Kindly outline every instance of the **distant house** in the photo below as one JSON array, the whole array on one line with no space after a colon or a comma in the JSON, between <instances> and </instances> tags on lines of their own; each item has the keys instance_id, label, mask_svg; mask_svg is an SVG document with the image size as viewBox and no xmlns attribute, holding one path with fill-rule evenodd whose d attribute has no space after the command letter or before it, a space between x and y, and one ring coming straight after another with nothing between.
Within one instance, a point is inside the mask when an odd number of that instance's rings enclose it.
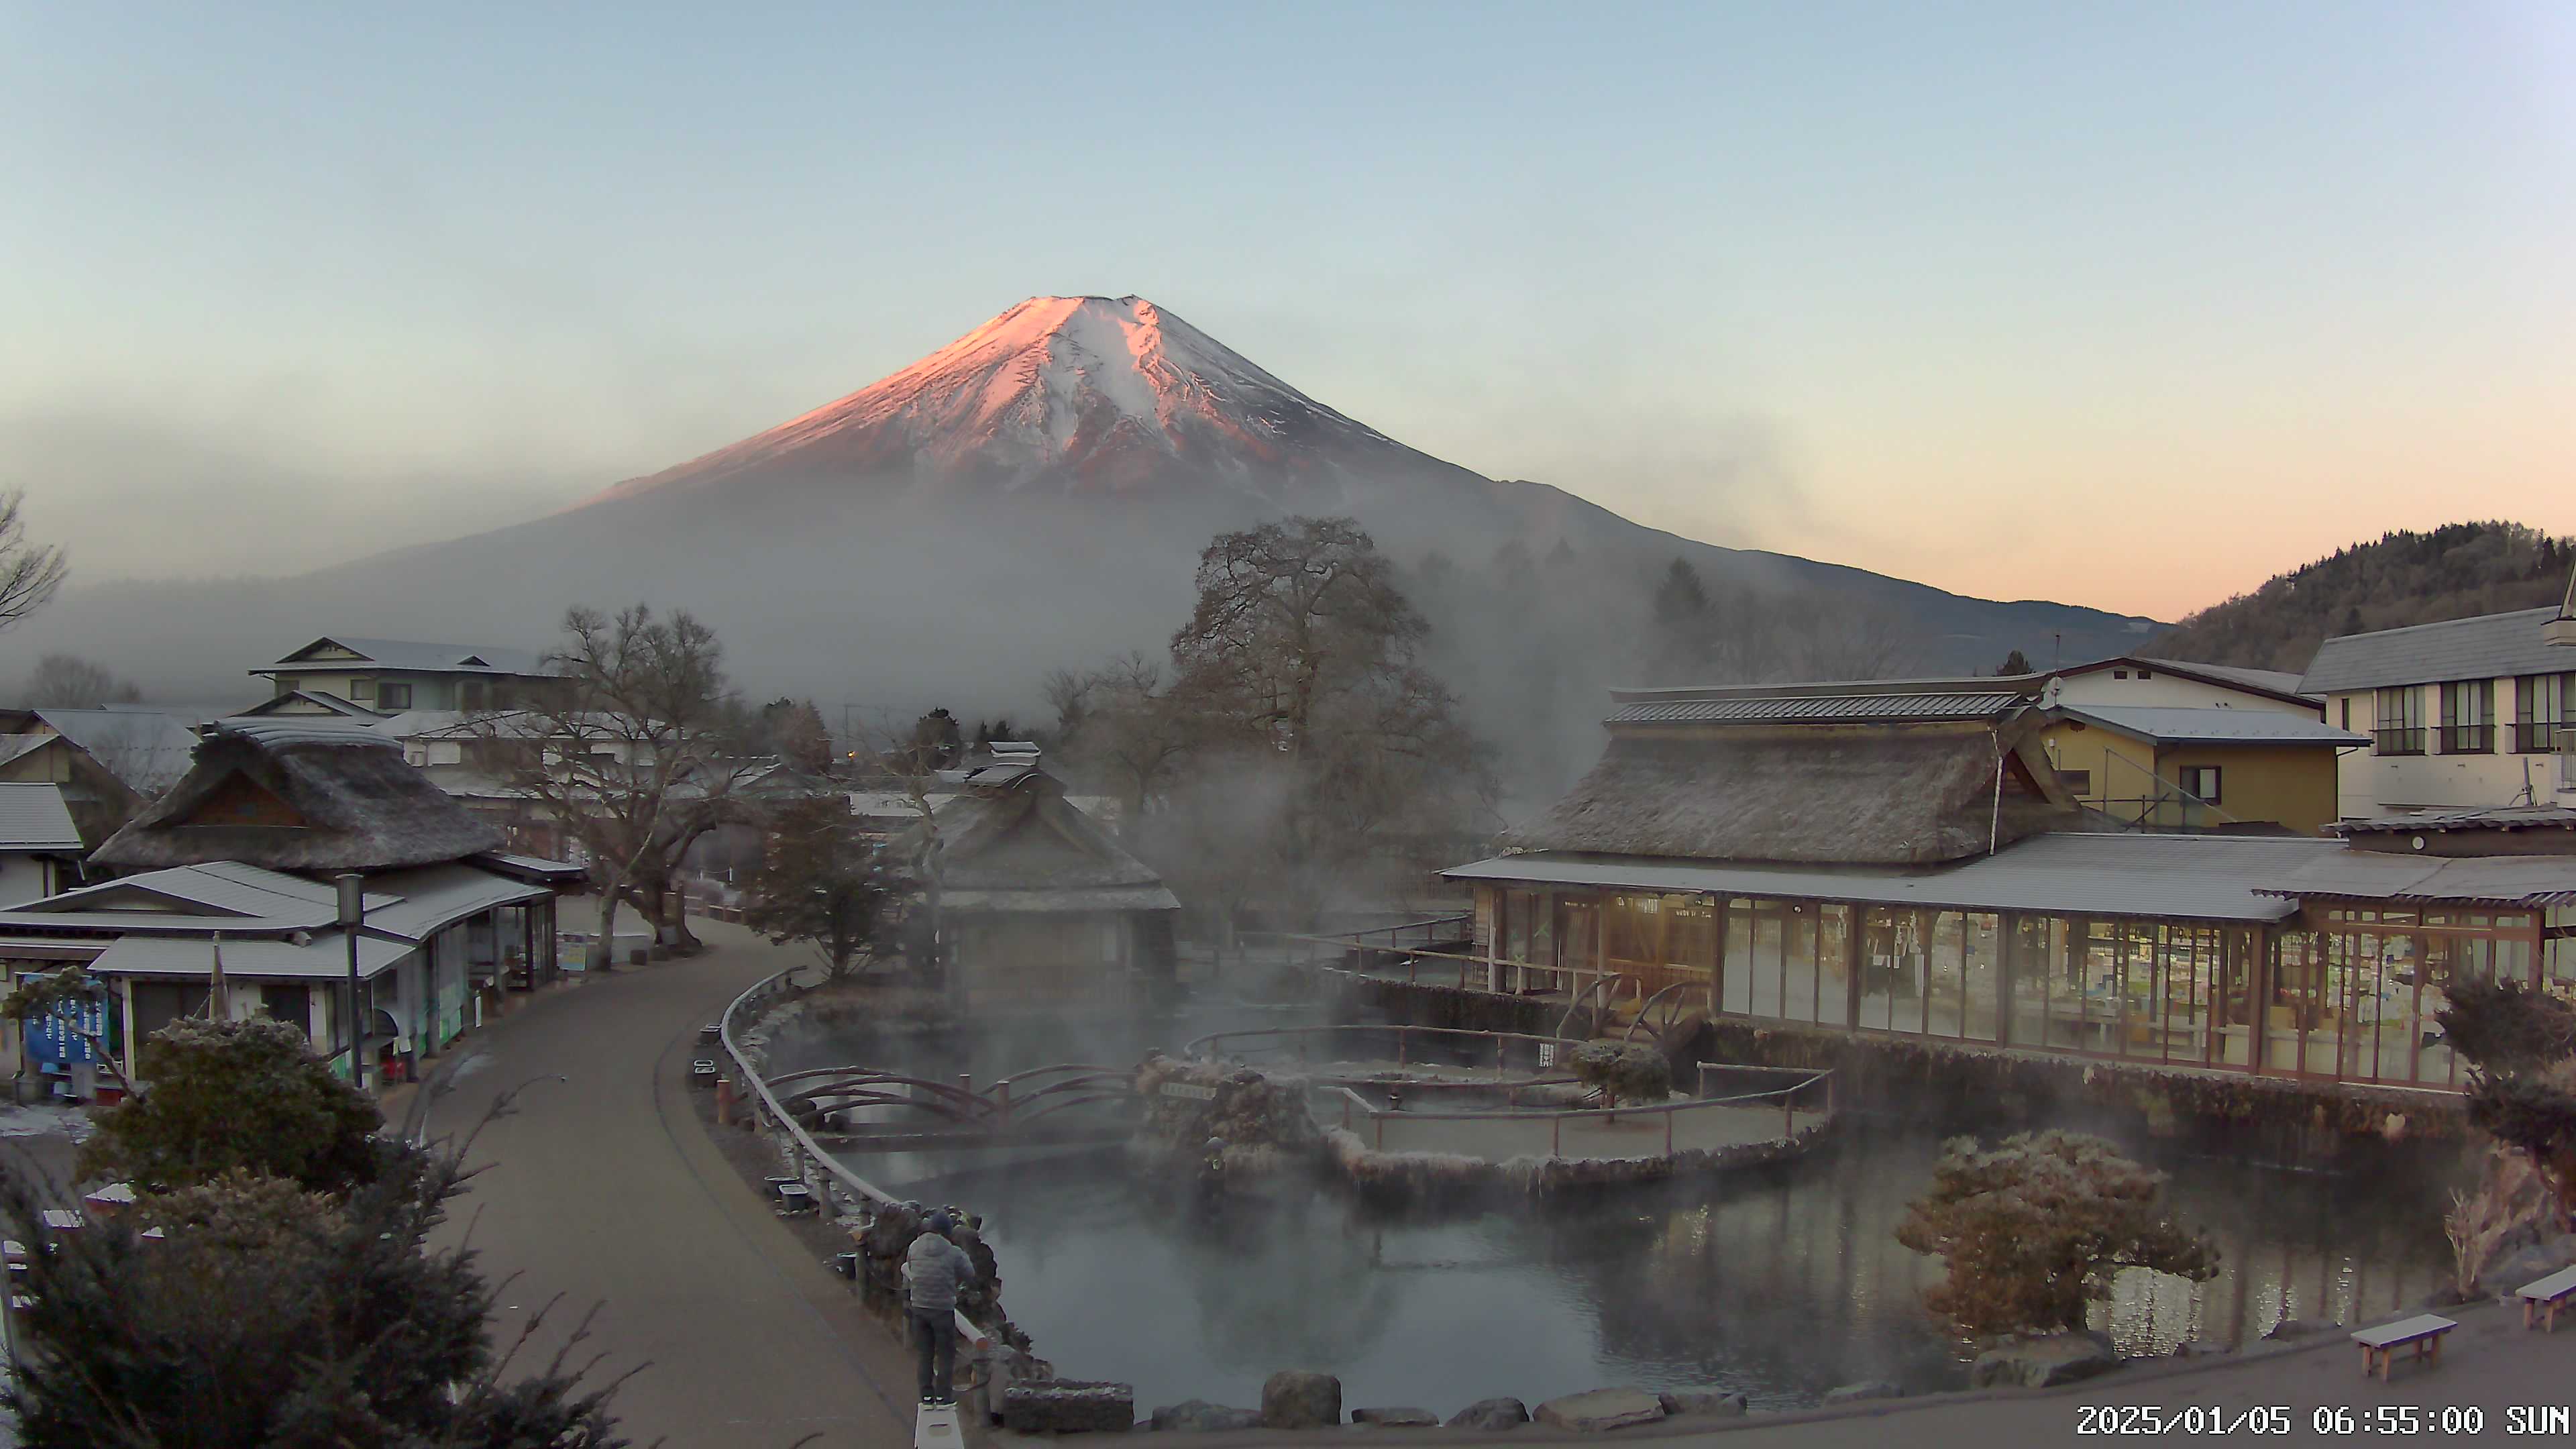
<instances>
[{"instance_id":1,"label":"distant house","mask_svg":"<svg viewBox=\"0 0 2576 1449\"><path fill-rule=\"evenodd\" d=\"M76 880L84 846L58 786L50 784L0 783L0 906L47 897Z\"/></svg>"},{"instance_id":2,"label":"distant house","mask_svg":"<svg viewBox=\"0 0 2576 1449\"><path fill-rule=\"evenodd\" d=\"M952 991L963 1001L1027 1006L1087 999L1120 1000L1132 987L1170 983L1175 967L1173 929L1180 904L1154 871L1124 850L1105 829L1071 803L1059 781L1030 756L965 770L950 798L935 807L937 908L950 962ZM917 826L896 848L918 851L928 838Z\"/></svg>"},{"instance_id":3,"label":"distant house","mask_svg":"<svg viewBox=\"0 0 2576 1449\"><path fill-rule=\"evenodd\" d=\"M2053 714L2043 733L2044 747L2070 792L2088 809L2125 828L2173 831L2279 832L2313 835L2336 818L2337 755L2368 741L2324 723L2324 701L2299 693L2295 674L2124 655L2053 672L2045 698Z\"/></svg>"},{"instance_id":4,"label":"distant house","mask_svg":"<svg viewBox=\"0 0 2576 1449\"><path fill-rule=\"evenodd\" d=\"M2576 583L2572 583L2568 605L2487 615L2326 639L2302 679L2305 691L2326 697L2329 723L2368 735L2368 744L2344 758L2338 812L2348 821L2417 811L2576 803Z\"/></svg>"},{"instance_id":5,"label":"distant house","mask_svg":"<svg viewBox=\"0 0 2576 1449\"><path fill-rule=\"evenodd\" d=\"M119 707L95 709L42 709L0 712L0 781L57 785L85 841L94 848L142 808L172 787L186 772L199 738L181 716L144 708Z\"/></svg>"},{"instance_id":6,"label":"distant house","mask_svg":"<svg viewBox=\"0 0 2576 1449\"><path fill-rule=\"evenodd\" d=\"M249 672L272 681L272 699L253 713L390 717L411 710L472 712L502 708L558 685L557 673L538 655L524 651L350 636L325 636L293 651L271 665Z\"/></svg>"},{"instance_id":7,"label":"distant house","mask_svg":"<svg viewBox=\"0 0 2576 1449\"><path fill-rule=\"evenodd\" d=\"M356 940L370 1053L378 1074L406 1075L472 1025L509 985L535 985L555 970L554 884L563 867L497 854L502 839L403 761L398 745L343 722L271 719L218 722L180 783L92 854L93 863L133 873L0 911L0 959L12 977L79 964L107 984L92 1033L132 1075L143 1039L179 1014L271 1015L300 1025L323 1051L346 1050L351 1024L344 1000L350 938L336 920L334 876L363 875L367 910ZM51 1072L87 1066L88 1036L62 1041L51 1058L31 1033L27 1054Z\"/></svg>"}]
</instances>

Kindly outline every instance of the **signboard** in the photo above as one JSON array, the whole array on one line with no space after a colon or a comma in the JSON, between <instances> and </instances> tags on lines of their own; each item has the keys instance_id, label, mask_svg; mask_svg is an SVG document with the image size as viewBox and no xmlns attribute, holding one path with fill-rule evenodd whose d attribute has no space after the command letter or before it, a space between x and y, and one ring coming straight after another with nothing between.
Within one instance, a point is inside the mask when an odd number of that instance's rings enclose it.
<instances>
[{"instance_id":1,"label":"signboard","mask_svg":"<svg viewBox=\"0 0 2576 1449\"><path fill-rule=\"evenodd\" d=\"M1161 1085L1160 1094L1166 1097L1213 1101L1217 1095L1215 1088L1180 1082L1168 1082Z\"/></svg>"},{"instance_id":2,"label":"signboard","mask_svg":"<svg viewBox=\"0 0 2576 1449\"><path fill-rule=\"evenodd\" d=\"M61 1067L96 1063L100 1059L90 1039L112 1039L114 1029L109 1000L103 996L57 1002L50 1013L27 1020L25 1035L27 1055L36 1062Z\"/></svg>"}]
</instances>

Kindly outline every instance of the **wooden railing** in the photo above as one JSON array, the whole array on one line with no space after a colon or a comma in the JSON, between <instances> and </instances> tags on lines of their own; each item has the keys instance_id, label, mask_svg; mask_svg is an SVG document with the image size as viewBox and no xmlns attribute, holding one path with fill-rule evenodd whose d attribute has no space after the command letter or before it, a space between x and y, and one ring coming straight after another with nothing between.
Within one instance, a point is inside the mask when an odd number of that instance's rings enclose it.
<instances>
[{"instance_id":1,"label":"wooden railing","mask_svg":"<svg viewBox=\"0 0 2576 1449\"><path fill-rule=\"evenodd\" d=\"M1380 1108L1367 1101L1350 1084L1336 1084L1328 1095L1341 1104L1341 1127L1357 1135L1367 1135L1374 1149L1384 1151L1386 1121L1541 1122L1549 1123L1549 1156L1562 1157L1563 1129L1568 1122L1661 1116L1664 1129L1664 1158L1675 1155L1675 1120L1679 1114L1718 1109L1742 1110L1777 1101L1782 1113L1781 1141L1796 1140L1799 1099L1805 1098L1822 1125L1832 1122L1835 1112L1832 1070L1805 1071L1702 1063L1701 1082L1705 1094L1710 1076L1734 1073L1797 1077L1785 1086L1670 1102L1552 1110L1509 1108L1485 1111L1421 1111ZM1354 1125L1363 1119L1370 1125L1366 1134ZM1421 1084L1405 1083L1404 1090L1416 1090Z\"/></svg>"}]
</instances>

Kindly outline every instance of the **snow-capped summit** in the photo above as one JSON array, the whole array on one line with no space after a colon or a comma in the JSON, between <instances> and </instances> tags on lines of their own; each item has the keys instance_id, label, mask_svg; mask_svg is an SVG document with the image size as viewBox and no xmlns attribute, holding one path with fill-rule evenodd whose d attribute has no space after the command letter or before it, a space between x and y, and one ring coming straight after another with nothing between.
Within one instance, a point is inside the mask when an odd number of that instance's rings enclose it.
<instances>
[{"instance_id":1,"label":"snow-capped summit","mask_svg":"<svg viewBox=\"0 0 2576 1449\"><path fill-rule=\"evenodd\" d=\"M1013 493L1112 494L1215 483L1283 506L1343 500L1355 475L1376 478L1394 467L1444 466L1307 397L1215 339L1144 298L1032 297L919 361L861 390L765 432L660 474L620 484L602 497L629 496L781 473L812 480L982 484Z\"/></svg>"}]
</instances>

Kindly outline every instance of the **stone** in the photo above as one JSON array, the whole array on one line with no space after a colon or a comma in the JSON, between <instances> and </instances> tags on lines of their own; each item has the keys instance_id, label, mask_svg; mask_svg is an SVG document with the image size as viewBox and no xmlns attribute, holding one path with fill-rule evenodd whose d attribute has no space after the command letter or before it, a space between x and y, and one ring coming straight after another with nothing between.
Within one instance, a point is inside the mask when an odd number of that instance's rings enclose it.
<instances>
[{"instance_id":1,"label":"stone","mask_svg":"<svg viewBox=\"0 0 2576 1449\"><path fill-rule=\"evenodd\" d=\"M1662 1391L1657 1396L1667 1416L1708 1415L1725 1417L1742 1416L1749 1411L1749 1401L1743 1393L1720 1391Z\"/></svg>"},{"instance_id":2,"label":"stone","mask_svg":"<svg viewBox=\"0 0 2576 1449\"><path fill-rule=\"evenodd\" d=\"M1484 1399L1466 1407L1446 1420L1447 1427L1492 1431L1508 1430L1530 1421L1530 1414L1521 1400L1507 1396Z\"/></svg>"},{"instance_id":3,"label":"stone","mask_svg":"<svg viewBox=\"0 0 2576 1449\"><path fill-rule=\"evenodd\" d=\"M1427 1410L1411 1407L1391 1407L1387 1408L1362 1408L1352 1410L1350 1416L1353 1423L1385 1428L1435 1428L1440 1426L1440 1418Z\"/></svg>"},{"instance_id":4,"label":"stone","mask_svg":"<svg viewBox=\"0 0 2576 1449\"><path fill-rule=\"evenodd\" d=\"M1262 1416L1259 1410L1228 1407L1194 1399L1176 1405L1160 1407L1154 1410L1149 1423L1151 1429L1160 1432L1222 1432L1258 1428L1262 1426Z\"/></svg>"},{"instance_id":5,"label":"stone","mask_svg":"<svg viewBox=\"0 0 2576 1449\"><path fill-rule=\"evenodd\" d=\"M2289 1340L2311 1336L2324 1330L2326 1326L2313 1324L2297 1319L2283 1319L2263 1335L2266 1340Z\"/></svg>"},{"instance_id":6,"label":"stone","mask_svg":"<svg viewBox=\"0 0 2576 1449\"><path fill-rule=\"evenodd\" d=\"M2173 1357L2186 1359L2226 1355L2235 1351L2229 1346L2200 1339L2191 1339L2178 1342L2171 1353Z\"/></svg>"},{"instance_id":7,"label":"stone","mask_svg":"<svg viewBox=\"0 0 2576 1449\"><path fill-rule=\"evenodd\" d=\"M1613 1387L1569 1395L1543 1402L1532 1414L1537 1422L1561 1429L1578 1432L1603 1432L1659 1421L1666 1415L1658 1396L1638 1388Z\"/></svg>"},{"instance_id":8,"label":"stone","mask_svg":"<svg viewBox=\"0 0 2576 1449\"><path fill-rule=\"evenodd\" d=\"M2576 1233L2508 1251L2491 1260L2479 1274L2478 1285L2485 1293L2510 1294L2523 1285L2576 1263Z\"/></svg>"},{"instance_id":9,"label":"stone","mask_svg":"<svg viewBox=\"0 0 2576 1449\"><path fill-rule=\"evenodd\" d=\"M1004 1391L1002 1413L1005 1427L1018 1434L1099 1432L1124 1434L1134 1425L1133 1387L1122 1383L1046 1380L1010 1384Z\"/></svg>"},{"instance_id":10,"label":"stone","mask_svg":"<svg viewBox=\"0 0 2576 1449\"><path fill-rule=\"evenodd\" d=\"M2037 1389L2073 1382L2116 1369L2121 1360L2109 1336L2090 1331L2015 1337L1981 1353L1972 1364L1969 1376L1971 1388L2014 1386Z\"/></svg>"},{"instance_id":11,"label":"stone","mask_svg":"<svg viewBox=\"0 0 2576 1449\"><path fill-rule=\"evenodd\" d=\"M1902 1397L1902 1387L1886 1380L1872 1380L1843 1385L1830 1390L1823 1396L1822 1402L1828 1406L1855 1402Z\"/></svg>"},{"instance_id":12,"label":"stone","mask_svg":"<svg viewBox=\"0 0 2576 1449\"><path fill-rule=\"evenodd\" d=\"M1273 1374L1264 1384L1260 1417L1261 1427L1277 1429L1309 1429L1338 1427L1342 1422L1341 1384L1336 1376L1319 1372L1285 1370Z\"/></svg>"}]
</instances>

